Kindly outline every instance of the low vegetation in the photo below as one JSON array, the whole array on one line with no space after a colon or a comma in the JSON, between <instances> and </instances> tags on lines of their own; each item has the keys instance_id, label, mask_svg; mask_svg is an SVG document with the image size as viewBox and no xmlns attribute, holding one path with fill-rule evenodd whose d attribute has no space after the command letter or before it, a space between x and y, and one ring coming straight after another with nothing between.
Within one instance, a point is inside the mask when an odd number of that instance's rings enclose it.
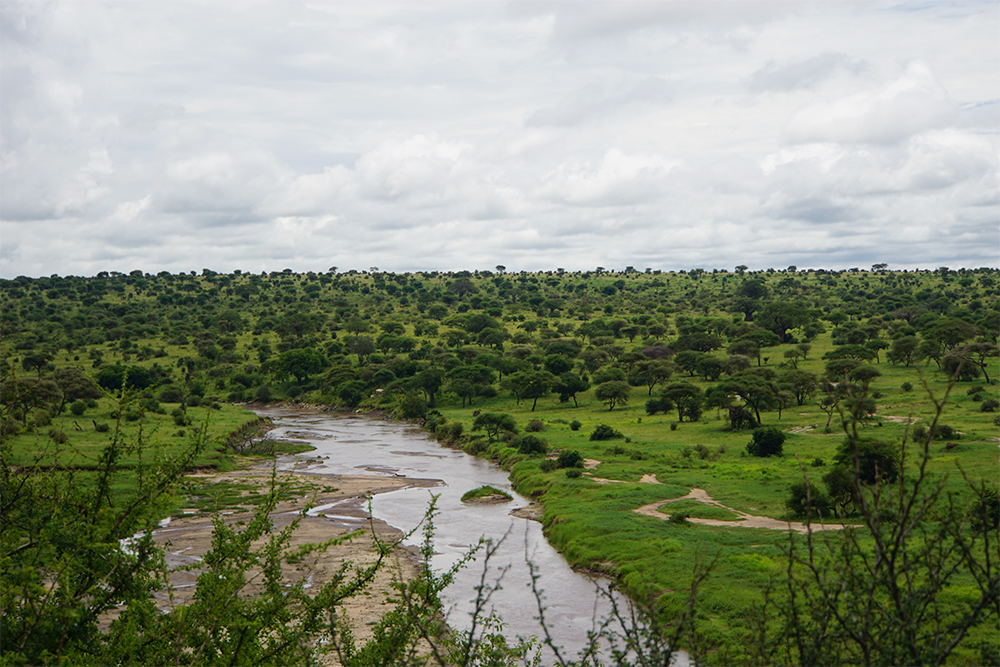
<instances>
[{"instance_id":1,"label":"low vegetation","mask_svg":"<svg viewBox=\"0 0 1000 667\"><path fill-rule=\"evenodd\" d=\"M870 270L664 271L647 270L519 273L496 271L397 274L381 272L143 274L0 280L4 463L12 470L70 471L85 488L99 487L108 442L144 443L117 448L109 497L124 497L140 486L138 472L153 461L175 461L207 420L207 442L183 464L189 468L234 466L239 455L271 455L252 436L225 446L224 438L250 421L241 405L282 401L375 411L419 423L441 443L494 459L509 469L516 489L543 504L545 533L574 566L610 574L636 600L655 599L664 619L700 619L678 640L711 663L878 662L982 664L997 656L997 579L995 559L983 567L983 548L997 546L995 514L998 429L998 271L993 269L890 272L878 264ZM886 571L868 572L856 593L897 615L896 631L873 617L866 634L842 624L820 653L776 638L810 634L848 611L832 587L878 552L892 562L884 545L906 538L911 550L946 540L949 552L917 578L938 577L933 600L902 591ZM686 495L694 487L738 512L784 521L836 523L854 527L816 537L775 530L710 526L638 515L635 508ZM718 508L686 500L660 511L693 519L723 519ZM686 617L693 563L711 561L709 576L698 579L697 613ZM892 653L888 647L933 644L924 631L938 623L939 653ZM145 510L157 518L170 513L174 490ZM908 516L911 532L892 532ZM121 406L114 395L124 389L130 400Z\"/></svg>"},{"instance_id":2,"label":"low vegetation","mask_svg":"<svg viewBox=\"0 0 1000 667\"><path fill-rule=\"evenodd\" d=\"M488 485L485 485L466 492L461 498L462 502L467 502L481 500L502 501L504 502L512 500L512 497L506 492Z\"/></svg>"}]
</instances>

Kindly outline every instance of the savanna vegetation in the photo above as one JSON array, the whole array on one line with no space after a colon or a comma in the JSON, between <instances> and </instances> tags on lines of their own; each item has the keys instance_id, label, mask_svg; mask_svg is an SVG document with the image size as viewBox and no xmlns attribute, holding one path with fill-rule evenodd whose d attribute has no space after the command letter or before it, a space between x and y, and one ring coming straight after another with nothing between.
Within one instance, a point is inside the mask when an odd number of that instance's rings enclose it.
<instances>
[{"instance_id":1,"label":"savanna vegetation","mask_svg":"<svg viewBox=\"0 0 1000 667\"><path fill-rule=\"evenodd\" d=\"M136 509L114 526L138 531L175 508L185 469L233 466L235 454L254 453L256 425L241 406L248 403L297 402L376 412L419 423L442 443L493 459L509 469L518 490L543 504L545 533L573 565L606 575L650 610L655 631L713 664L977 664L998 662L998 406L998 270L891 271L877 264L867 270L657 271L521 272L493 271L397 274L377 271L305 273L108 274L0 280L3 424L3 592L5 606L48 594L53 578L23 565L26 552L53 567L31 536L40 519L23 517L26 500L87 492L66 511L87 514L87 505ZM285 604L315 615L297 628L319 628L320 602L333 605L336 591L283 599L276 590L253 623L278 623ZM76 553L63 566L94 585L121 570ZM745 515L847 529L808 532L741 527ZM715 502L677 501L666 521L633 511L699 488ZM152 631L148 612L116 627L118 646L134 646L133 634ZM137 599L157 583L144 576L127 582ZM120 589L103 599L107 609L127 598ZM93 628L66 643L93 641ZM287 645L309 644L298 634Z\"/></svg>"}]
</instances>

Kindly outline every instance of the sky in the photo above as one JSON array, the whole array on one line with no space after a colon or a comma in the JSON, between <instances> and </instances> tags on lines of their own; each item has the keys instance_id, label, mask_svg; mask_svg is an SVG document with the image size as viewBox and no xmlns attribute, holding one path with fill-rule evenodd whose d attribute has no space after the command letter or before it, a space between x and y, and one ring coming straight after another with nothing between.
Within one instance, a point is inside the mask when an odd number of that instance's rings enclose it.
<instances>
[{"instance_id":1,"label":"sky","mask_svg":"<svg viewBox=\"0 0 1000 667\"><path fill-rule=\"evenodd\" d=\"M0 1L0 276L94 275L101 271L337 271L522 270L662 269L865 268L880 262L896 268L1000 267L1000 2L721 0L615 2L373 1Z\"/></svg>"}]
</instances>

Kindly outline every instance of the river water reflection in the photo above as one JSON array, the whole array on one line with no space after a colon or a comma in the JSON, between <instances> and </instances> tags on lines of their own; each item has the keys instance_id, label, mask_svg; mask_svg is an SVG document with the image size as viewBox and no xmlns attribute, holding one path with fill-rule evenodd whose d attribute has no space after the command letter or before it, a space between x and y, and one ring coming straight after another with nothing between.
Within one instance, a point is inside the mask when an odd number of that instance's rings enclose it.
<instances>
[{"instance_id":1,"label":"river water reflection","mask_svg":"<svg viewBox=\"0 0 1000 667\"><path fill-rule=\"evenodd\" d=\"M307 442L317 448L307 456L323 460L308 467L309 472L335 474L366 474L441 481L434 488L412 488L376 495L371 503L374 516L405 532L420 523L433 494L438 496L435 523L433 567L442 571L460 559L482 537L502 543L488 564L487 581L501 577L501 588L490 600L491 606L504 621L508 638L542 636L536 602L530 588L529 559L540 574L538 585L544 591L545 620L556 643L564 648L564 657L573 658L587 642L587 633L595 628L595 620L607 616L612 606L589 578L572 570L563 557L548 544L538 522L511 516L510 511L530 505L528 500L513 491L506 473L490 462L439 445L413 426L361 416L299 410L271 409L256 411L273 419L277 427L268 437ZM475 590L483 573L483 559L479 557L459 574L444 596L450 610L449 621L454 627L468 627ZM508 491L514 499L511 503L489 505L464 504L460 499L465 492L486 484ZM410 542L418 546L423 537L417 533Z\"/></svg>"}]
</instances>

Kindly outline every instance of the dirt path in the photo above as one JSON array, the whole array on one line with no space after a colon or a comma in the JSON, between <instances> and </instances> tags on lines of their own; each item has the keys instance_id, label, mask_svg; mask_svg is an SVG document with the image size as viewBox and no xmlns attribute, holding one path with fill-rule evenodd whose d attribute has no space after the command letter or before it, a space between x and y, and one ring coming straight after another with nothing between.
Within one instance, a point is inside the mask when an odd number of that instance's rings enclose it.
<instances>
[{"instance_id":1,"label":"dirt path","mask_svg":"<svg viewBox=\"0 0 1000 667\"><path fill-rule=\"evenodd\" d=\"M819 530L838 530L845 527L840 524L812 524L808 526L802 523L781 521L768 517L752 515L726 506L710 497L704 489L692 488L687 495L676 498L658 501L638 508L633 511L641 515L659 519L669 519L670 515L660 512L659 508L667 504L685 500L694 500L710 506L719 507L735 514L739 518L729 521L725 520L694 518L687 518L689 522L703 525L725 527L759 528L777 530L793 530L800 533L806 533Z\"/></svg>"}]
</instances>

